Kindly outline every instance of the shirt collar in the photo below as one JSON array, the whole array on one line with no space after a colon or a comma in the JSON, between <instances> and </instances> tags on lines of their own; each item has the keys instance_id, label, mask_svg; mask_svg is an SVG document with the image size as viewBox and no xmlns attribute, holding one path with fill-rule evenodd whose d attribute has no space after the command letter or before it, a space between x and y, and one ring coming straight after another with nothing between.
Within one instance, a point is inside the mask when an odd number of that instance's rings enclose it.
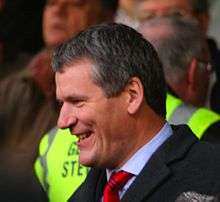
<instances>
[{"instance_id":1,"label":"shirt collar","mask_svg":"<svg viewBox=\"0 0 220 202\"><path fill-rule=\"evenodd\" d=\"M113 170L106 169L107 176L107 180L109 180L110 177L113 172L116 172L121 170L134 174L135 176L139 174L145 165L149 160L153 154L172 134L173 133L172 130L171 126L166 122L162 128L148 143L143 146L126 162L121 168Z\"/></svg>"}]
</instances>

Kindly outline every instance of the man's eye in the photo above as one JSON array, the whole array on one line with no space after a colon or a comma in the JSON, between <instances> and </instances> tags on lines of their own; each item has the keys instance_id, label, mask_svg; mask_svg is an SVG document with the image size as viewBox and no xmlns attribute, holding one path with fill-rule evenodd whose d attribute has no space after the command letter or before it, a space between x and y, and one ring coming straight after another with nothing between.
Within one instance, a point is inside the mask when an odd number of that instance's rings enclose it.
<instances>
[{"instance_id":1,"label":"man's eye","mask_svg":"<svg viewBox=\"0 0 220 202\"><path fill-rule=\"evenodd\" d=\"M72 105L73 105L77 107L82 107L83 106L85 102L82 100L73 100L71 101Z\"/></svg>"}]
</instances>

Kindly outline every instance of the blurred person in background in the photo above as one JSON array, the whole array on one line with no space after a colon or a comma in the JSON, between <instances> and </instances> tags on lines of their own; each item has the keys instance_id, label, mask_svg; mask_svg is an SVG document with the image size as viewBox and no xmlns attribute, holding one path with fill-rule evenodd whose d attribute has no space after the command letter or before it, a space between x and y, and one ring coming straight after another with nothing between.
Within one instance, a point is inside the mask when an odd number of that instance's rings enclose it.
<instances>
[{"instance_id":1,"label":"blurred person in background","mask_svg":"<svg viewBox=\"0 0 220 202\"><path fill-rule=\"evenodd\" d=\"M87 1L57 0L48 0L46 3L43 15L43 36L45 43L45 49L35 57L29 67L35 80L40 85L47 96L54 96L55 92L54 74L51 69L50 63L51 57L51 51L57 46L71 37L86 29L90 26L96 24L106 21L113 21L118 4L118 0L91 0ZM78 163L78 151L76 147L76 138L71 136L68 129L64 130L55 128L44 135L40 143L39 156L35 164L35 171L41 183L48 195L49 200L53 202L59 202L66 201L84 180L89 170Z\"/></svg>"},{"instance_id":2,"label":"blurred person in background","mask_svg":"<svg viewBox=\"0 0 220 202\"><path fill-rule=\"evenodd\" d=\"M39 141L40 141L41 134L47 131L54 126L57 118L52 109L55 105L45 97L41 90L30 75L26 72L22 72L18 74L13 74L3 79L0 83L0 128L1 132L0 151L0 179L1 177L0 185L1 201L6 202L16 201L29 202L29 201L38 202L47 201L47 197L40 185L40 184L33 171L33 164L37 154Z\"/></svg>"},{"instance_id":3,"label":"blurred person in background","mask_svg":"<svg viewBox=\"0 0 220 202\"><path fill-rule=\"evenodd\" d=\"M113 20L114 15L117 5L116 0L106 1L108 0L97 0L83 1L73 0L75 1L67 0L47 0L44 9L43 13L42 26L43 39L45 47L40 53L36 55L30 63L30 69L34 71L33 76L41 86L44 85L44 90L52 89L51 85L54 84L48 79L48 75L50 78L54 75L50 69L50 55L50 51L57 46L66 40L92 25L105 21ZM42 74L42 71L50 73L52 75L46 74ZM44 92L47 94L49 92Z\"/></svg>"},{"instance_id":4,"label":"blurred person in background","mask_svg":"<svg viewBox=\"0 0 220 202\"><path fill-rule=\"evenodd\" d=\"M115 1L89 0L91 1L67 0L47 0L44 10L43 15L43 37L46 48L53 48L62 43L71 37L77 34L82 31L86 28L94 24L100 23L100 22L112 20L114 16L114 10L116 9L116 5L113 3L111 3Z\"/></svg>"},{"instance_id":5,"label":"blurred person in background","mask_svg":"<svg viewBox=\"0 0 220 202\"><path fill-rule=\"evenodd\" d=\"M182 16L186 16L195 18L199 22L200 28L206 36L209 24L209 9L211 1L207 0L140 0L142 1L136 0L132 1L130 0L120 0L121 4L127 6L121 6L121 9L128 13L131 19L133 19L139 23L157 16L165 16L169 15ZM211 61L213 69L212 73L210 76L210 82L208 95L205 106L210 108L215 111L219 113L220 111L220 104L219 106L220 100L220 52L218 49L217 45L213 39L207 38L210 53L211 57Z\"/></svg>"},{"instance_id":6,"label":"blurred person in background","mask_svg":"<svg viewBox=\"0 0 220 202\"><path fill-rule=\"evenodd\" d=\"M202 108L205 104L209 84L210 68L210 58L206 40L199 27L198 22L192 18L188 17L167 16L169 17L155 17L142 22L138 29L143 35L155 48L162 62L169 93L167 97L167 114L166 116L168 121L173 124L188 124L199 139L210 141L216 143L220 143L220 115L206 108Z\"/></svg>"}]
</instances>

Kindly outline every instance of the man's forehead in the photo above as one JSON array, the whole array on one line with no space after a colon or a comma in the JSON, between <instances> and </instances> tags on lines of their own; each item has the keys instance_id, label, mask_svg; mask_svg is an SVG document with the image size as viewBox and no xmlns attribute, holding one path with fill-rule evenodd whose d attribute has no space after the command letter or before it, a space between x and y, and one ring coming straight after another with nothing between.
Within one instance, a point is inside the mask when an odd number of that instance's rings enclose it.
<instances>
[{"instance_id":1,"label":"man's forehead","mask_svg":"<svg viewBox=\"0 0 220 202\"><path fill-rule=\"evenodd\" d=\"M74 78L76 79L80 77L83 78L88 78L91 76L92 68L93 64L91 60L84 58L79 58L81 59L77 59L66 64L63 64L61 68L55 73L55 78L59 80L64 80L67 78L72 79L70 78Z\"/></svg>"}]
</instances>

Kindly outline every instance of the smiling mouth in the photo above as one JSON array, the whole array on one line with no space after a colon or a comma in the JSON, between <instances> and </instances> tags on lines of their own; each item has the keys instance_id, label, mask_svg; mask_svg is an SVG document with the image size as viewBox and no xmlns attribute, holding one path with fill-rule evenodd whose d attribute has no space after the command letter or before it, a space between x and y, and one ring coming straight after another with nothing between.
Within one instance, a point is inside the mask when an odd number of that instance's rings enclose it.
<instances>
[{"instance_id":1,"label":"smiling mouth","mask_svg":"<svg viewBox=\"0 0 220 202\"><path fill-rule=\"evenodd\" d=\"M86 133L78 135L77 134L78 139L78 143L79 142L87 138L92 134L90 133Z\"/></svg>"}]
</instances>

